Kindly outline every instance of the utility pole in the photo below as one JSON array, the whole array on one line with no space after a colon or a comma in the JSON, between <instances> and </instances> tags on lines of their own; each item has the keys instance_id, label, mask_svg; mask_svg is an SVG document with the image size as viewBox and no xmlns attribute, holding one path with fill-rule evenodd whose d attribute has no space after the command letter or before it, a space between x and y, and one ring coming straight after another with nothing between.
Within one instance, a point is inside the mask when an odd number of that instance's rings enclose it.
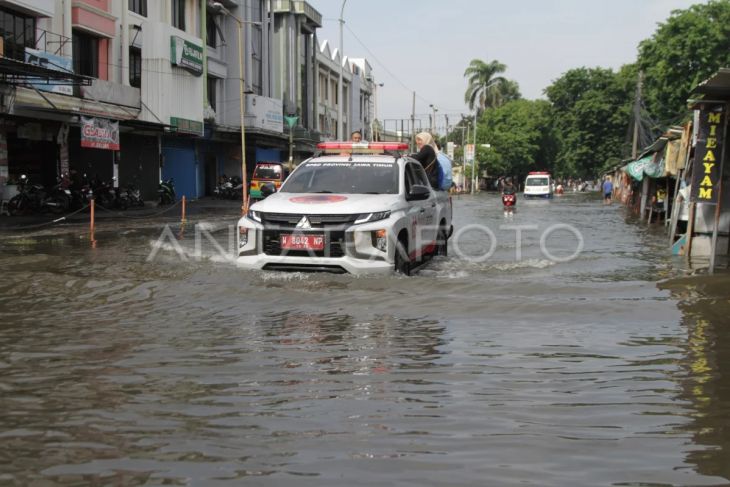
<instances>
[{"instance_id":1,"label":"utility pole","mask_svg":"<svg viewBox=\"0 0 730 487\"><path fill-rule=\"evenodd\" d=\"M415 137L415 113L416 97L416 93L414 90L413 94L412 103L411 126L411 135L410 139L411 148L411 152L415 152L416 148Z\"/></svg>"},{"instance_id":2,"label":"utility pole","mask_svg":"<svg viewBox=\"0 0 730 487\"><path fill-rule=\"evenodd\" d=\"M475 109L474 120L474 135L473 139L474 143L474 157L472 161L472 183L471 194L475 194L475 187L478 181L478 178L476 174L476 164L477 142L477 112Z\"/></svg>"},{"instance_id":3,"label":"utility pole","mask_svg":"<svg viewBox=\"0 0 730 487\"><path fill-rule=\"evenodd\" d=\"M432 104L428 105L432 110L432 114L430 126L430 133L434 136L435 136L436 130L436 112L439 110Z\"/></svg>"},{"instance_id":4,"label":"utility pole","mask_svg":"<svg viewBox=\"0 0 730 487\"><path fill-rule=\"evenodd\" d=\"M464 158L463 156L464 162L464 192L468 191L467 190L466 179L466 147L467 146L463 145L464 151ZM470 121L466 119L466 143L468 143L470 134Z\"/></svg>"},{"instance_id":5,"label":"utility pole","mask_svg":"<svg viewBox=\"0 0 730 487\"><path fill-rule=\"evenodd\" d=\"M637 84L635 100L633 112L634 118L632 151L632 160L636 160L638 153L638 145L639 129L641 110L641 102L643 78L643 70L639 72L639 76Z\"/></svg>"}]
</instances>

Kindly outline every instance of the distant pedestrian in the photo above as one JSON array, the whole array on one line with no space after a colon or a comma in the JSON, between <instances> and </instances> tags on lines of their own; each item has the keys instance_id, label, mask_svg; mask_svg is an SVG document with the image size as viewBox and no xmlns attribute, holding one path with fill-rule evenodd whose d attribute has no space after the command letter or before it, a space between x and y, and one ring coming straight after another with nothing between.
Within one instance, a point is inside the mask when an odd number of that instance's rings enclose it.
<instances>
[{"instance_id":1,"label":"distant pedestrian","mask_svg":"<svg viewBox=\"0 0 730 487\"><path fill-rule=\"evenodd\" d=\"M354 142L358 142L356 143L362 142L362 133L358 130L354 131L353 131L351 135L351 141Z\"/></svg>"},{"instance_id":2,"label":"distant pedestrian","mask_svg":"<svg viewBox=\"0 0 730 487\"><path fill-rule=\"evenodd\" d=\"M606 176L605 180L602 185L602 189L604 198L604 205L608 205L612 204L613 184L611 180L611 176Z\"/></svg>"}]
</instances>

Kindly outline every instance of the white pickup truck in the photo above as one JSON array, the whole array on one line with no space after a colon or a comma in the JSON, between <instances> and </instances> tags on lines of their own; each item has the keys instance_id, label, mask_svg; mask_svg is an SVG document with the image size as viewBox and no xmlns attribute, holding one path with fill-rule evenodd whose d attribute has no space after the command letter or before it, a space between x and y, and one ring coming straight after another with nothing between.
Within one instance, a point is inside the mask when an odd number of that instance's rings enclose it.
<instances>
[{"instance_id":1,"label":"white pickup truck","mask_svg":"<svg viewBox=\"0 0 730 487\"><path fill-rule=\"evenodd\" d=\"M290 271L320 271L359 274L399 272L406 275L434 255L446 255L450 236L453 230L451 197L445 192L432 189L423 168L419 162L402 154L409 146L399 143L372 143L330 142L317 145L325 154L303 161L287 179L279 191L254 204L238 223L238 265L245 268Z\"/></svg>"}]
</instances>

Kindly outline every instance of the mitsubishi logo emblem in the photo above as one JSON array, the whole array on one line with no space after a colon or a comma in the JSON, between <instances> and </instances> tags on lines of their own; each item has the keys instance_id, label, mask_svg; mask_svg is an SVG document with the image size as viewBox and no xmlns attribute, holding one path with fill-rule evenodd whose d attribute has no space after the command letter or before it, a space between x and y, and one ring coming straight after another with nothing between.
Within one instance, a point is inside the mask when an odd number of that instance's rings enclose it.
<instances>
[{"instance_id":1,"label":"mitsubishi logo emblem","mask_svg":"<svg viewBox=\"0 0 730 487\"><path fill-rule=\"evenodd\" d=\"M306 216L302 216L301 220L296 224L296 228L305 229L311 229L312 227L310 222L307 218Z\"/></svg>"}]
</instances>

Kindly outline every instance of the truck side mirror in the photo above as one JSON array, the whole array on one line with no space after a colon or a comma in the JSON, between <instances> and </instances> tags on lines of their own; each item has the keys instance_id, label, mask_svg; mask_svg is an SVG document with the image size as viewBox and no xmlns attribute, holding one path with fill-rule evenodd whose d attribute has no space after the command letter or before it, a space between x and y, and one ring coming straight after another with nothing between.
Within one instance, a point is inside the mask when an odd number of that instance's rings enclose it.
<instances>
[{"instance_id":1,"label":"truck side mirror","mask_svg":"<svg viewBox=\"0 0 730 487\"><path fill-rule=\"evenodd\" d=\"M411 201L414 200L423 200L428 199L431 193L431 189L426 186L422 185L413 185L407 195L407 200Z\"/></svg>"},{"instance_id":2,"label":"truck side mirror","mask_svg":"<svg viewBox=\"0 0 730 487\"><path fill-rule=\"evenodd\" d=\"M260 190L263 197L264 198L265 198L276 192L276 188L274 184L270 183L266 183L261 186Z\"/></svg>"}]
</instances>

